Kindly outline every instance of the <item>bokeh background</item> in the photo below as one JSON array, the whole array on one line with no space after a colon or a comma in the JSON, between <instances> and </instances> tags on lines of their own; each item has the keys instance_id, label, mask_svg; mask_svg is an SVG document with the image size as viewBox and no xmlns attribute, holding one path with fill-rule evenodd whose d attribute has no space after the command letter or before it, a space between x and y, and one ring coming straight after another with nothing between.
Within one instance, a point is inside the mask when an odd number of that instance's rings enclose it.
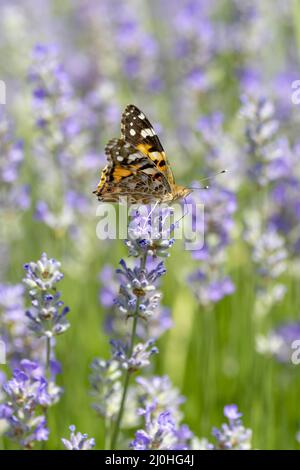
<instances>
[{"instance_id":1,"label":"bokeh background","mask_svg":"<svg viewBox=\"0 0 300 470\"><path fill-rule=\"evenodd\" d=\"M92 194L105 161L104 148L106 141L119 134L120 114L127 103L134 103L149 116L168 154L177 182L190 186L225 168L228 172L213 179L207 192L197 192L193 197L206 205L206 240L204 250L188 252L179 240L172 249L161 287L169 327L158 340L159 354L153 360L152 373L167 374L187 399L183 407L186 422L198 436L209 436L213 425L221 425L224 404L236 403L243 414L244 424L253 430L253 447L263 449L298 449L300 366L292 363L292 342L300 337L299 307L300 251L300 148L299 133L300 111L295 80L299 79L300 7L298 1L264 0L128 0L5 1L0 2L0 79L6 83L6 105L0 105L0 169L1 201L0 278L2 287L22 283L24 263L39 259L42 252L61 261L64 278L60 285L63 299L70 308L70 330L57 340L56 355L63 367L57 381L65 389L61 400L49 413L51 433L46 448L62 448L60 438L67 435L69 423L96 438L97 448L104 447L104 424L91 407L89 391L90 365L94 357L109 357L108 335L105 329L105 318L111 307L114 286L110 273L127 253L122 240L102 241L96 238L96 200ZM4 295L0 301L0 327L5 328L4 316L9 304ZM14 446L5 438L0 438L2 449ZM21 293L21 305L28 305L28 298Z\"/></svg>"}]
</instances>

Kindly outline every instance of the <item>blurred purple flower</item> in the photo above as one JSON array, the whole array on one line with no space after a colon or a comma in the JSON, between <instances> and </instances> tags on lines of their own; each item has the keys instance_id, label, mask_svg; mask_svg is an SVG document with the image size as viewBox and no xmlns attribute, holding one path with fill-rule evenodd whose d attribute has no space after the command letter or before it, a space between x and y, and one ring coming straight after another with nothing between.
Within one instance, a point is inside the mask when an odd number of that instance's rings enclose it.
<instances>
[{"instance_id":1,"label":"blurred purple flower","mask_svg":"<svg viewBox=\"0 0 300 470\"><path fill-rule=\"evenodd\" d=\"M205 272L204 272L199 269L193 273L189 276L189 280L192 284L194 292L202 305L209 305L212 303L216 303L223 299L225 296L233 294L235 291L235 287L233 283L229 277L225 277L220 279L213 280L208 278Z\"/></svg>"},{"instance_id":2,"label":"blurred purple flower","mask_svg":"<svg viewBox=\"0 0 300 470\"><path fill-rule=\"evenodd\" d=\"M39 341L39 340L28 335L28 329L25 315L24 294L24 287L20 284L0 284L0 335L6 346L6 358L8 363L13 367L17 367L24 356L32 359L40 357L44 352L43 346Z\"/></svg>"},{"instance_id":3,"label":"blurred purple flower","mask_svg":"<svg viewBox=\"0 0 300 470\"><path fill-rule=\"evenodd\" d=\"M91 365L92 372L90 376L91 394L93 398L93 407L100 416L111 419L115 417L119 409L121 398L121 389L122 387L121 382L122 372L120 369L120 365L118 361L112 360L107 361L100 359L94 359Z\"/></svg>"},{"instance_id":4,"label":"blurred purple flower","mask_svg":"<svg viewBox=\"0 0 300 470\"><path fill-rule=\"evenodd\" d=\"M295 174L295 166L291 171L291 176L282 180L277 182L277 183L272 191L271 195L274 201L274 208L270 216L270 225L283 236L285 240L290 252L298 256L300 253L300 234L299 230L300 226L299 219L300 221L300 183Z\"/></svg>"},{"instance_id":5,"label":"blurred purple flower","mask_svg":"<svg viewBox=\"0 0 300 470\"><path fill-rule=\"evenodd\" d=\"M185 398L180 394L178 389L174 387L171 381L167 375L162 376L158 376L144 377L140 376L136 378L137 388L137 394L141 405L144 409L152 405L152 414L157 413L162 410L169 410L171 413L176 423L180 423L182 417L182 413L179 407L185 402Z\"/></svg>"},{"instance_id":6,"label":"blurred purple flower","mask_svg":"<svg viewBox=\"0 0 300 470\"><path fill-rule=\"evenodd\" d=\"M153 417L152 412L154 407L150 405L139 411L140 415L143 416L145 423L145 428L137 431L134 439L129 446L135 450L185 450L189 448L188 443L193 435L187 426L178 426L172 416L171 412L167 410L162 412L156 416Z\"/></svg>"},{"instance_id":7,"label":"blurred purple flower","mask_svg":"<svg viewBox=\"0 0 300 470\"><path fill-rule=\"evenodd\" d=\"M274 171L272 167L276 161L277 155L276 148L272 147L275 136L279 126L278 122L275 118L275 109L273 103L265 98L260 98L254 99L247 96L242 96L242 103L241 114L246 122L245 135L247 143L246 153L248 160L248 174L251 180L255 181L255 183L262 187L267 186L272 180L272 174Z\"/></svg>"},{"instance_id":8,"label":"blurred purple flower","mask_svg":"<svg viewBox=\"0 0 300 470\"><path fill-rule=\"evenodd\" d=\"M226 405L224 408L224 416L231 422L233 422L241 418L242 414L243 413L238 412L238 408L237 405L233 404L231 405Z\"/></svg>"},{"instance_id":9,"label":"blurred purple flower","mask_svg":"<svg viewBox=\"0 0 300 470\"><path fill-rule=\"evenodd\" d=\"M205 168L204 177L212 178L212 186L215 186L215 179L223 188L236 192L244 181L245 173L245 165L240 156L240 147L230 134L225 129L224 115L219 111L214 112L200 117L196 123L195 128L201 135L197 141L201 154L205 155ZM218 175L224 170L230 170L226 175Z\"/></svg>"},{"instance_id":10,"label":"blurred purple flower","mask_svg":"<svg viewBox=\"0 0 300 470\"><path fill-rule=\"evenodd\" d=\"M71 236L75 225L81 230L83 224L78 224L78 219L85 216L89 208L86 192L86 185L92 185L91 176L99 164L95 157L95 142L91 120L95 125L95 119L84 99L79 99L76 95L69 76L60 61L57 47L52 45L38 45L33 49L32 60L28 75L29 82L32 86L33 102L33 108L37 129L37 137L33 143L36 157L36 171L39 175L38 181L42 186L47 177L47 184L51 184L61 199L59 206L55 205L52 197L43 191L43 199L38 201L36 208L36 218L47 225L58 234L69 229ZM47 175L45 175L44 168L47 164Z\"/></svg>"},{"instance_id":11,"label":"blurred purple flower","mask_svg":"<svg viewBox=\"0 0 300 470\"><path fill-rule=\"evenodd\" d=\"M228 405L224 407L224 415L229 419L229 424L222 424L221 429L214 428L212 433L215 438L217 442L213 449L232 450L247 450L251 449L252 431L244 427L240 419L242 415L238 410L237 405Z\"/></svg>"},{"instance_id":12,"label":"blurred purple flower","mask_svg":"<svg viewBox=\"0 0 300 470\"><path fill-rule=\"evenodd\" d=\"M117 295L117 290L118 286L117 282L114 278L115 271L111 265L105 265L99 275L99 279L102 285L101 289L99 293L99 301L101 305L105 308L111 308L115 306L115 299Z\"/></svg>"},{"instance_id":13,"label":"blurred purple flower","mask_svg":"<svg viewBox=\"0 0 300 470\"><path fill-rule=\"evenodd\" d=\"M32 448L36 442L47 440L49 432L47 428L45 414L45 409L57 402L61 394L61 389L53 384L48 384L47 380L41 374L39 366L37 363L25 359L20 362L20 368L15 369L12 378L3 384L4 401L0 406L0 418L5 419L8 425L7 436L17 441L19 445L25 448Z\"/></svg>"},{"instance_id":14,"label":"blurred purple flower","mask_svg":"<svg viewBox=\"0 0 300 470\"><path fill-rule=\"evenodd\" d=\"M261 92L262 83L261 72L257 69L250 66L238 70L237 75L239 79L241 91L243 95L246 94L252 96L258 96Z\"/></svg>"},{"instance_id":15,"label":"blurred purple flower","mask_svg":"<svg viewBox=\"0 0 300 470\"><path fill-rule=\"evenodd\" d=\"M200 197L196 192L189 196L188 202L191 202L196 209L198 203L204 204L204 228L201 220L198 228L199 219L193 212L193 218L194 229L200 233L204 230L204 244L197 250L193 250L191 254L193 258L201 263L201 266L194 271L188 278L192 289L201 305L208 306L219 301L224 297L234 292L234 286L232 281L224 272L225 259L226 259L225 251L231 242L232 231L234 222L233 218L236 208L236 199L234 193L219 186L215 186L203 192Z\"/></svg>"},{"instance_id":16,"label":"blurred purple flower","mask_svg":"<svg viewBox=\"0 0 300 470\"><path fill-rule=\"evenodd\" d=\"M292 355L294 351L293 346L294 341L300 341L300 323L295 321L296 322L284 323L272 329L264 335L257 335L256 342L256 348L259 353L266 355L273 356L278 362L288 364L292 363Z\"/></svg>"},{"instance_id":17,"label":"blurred purple flower","mask_svg":"<svg viewBox=\"0 0 300 470\"><path fill-rule=\"evenodd\" d=\"M76 433L76 428L73 424L69 427L70 433L70 438L69 440L64 438L61 439L64 446L67 450L90 450L95 446L95 442L94 438L88 438L88 434L83 434L79 432Z\"/></svg>"},{"instance_id":18,"label":"blurred purple flower","mask_svg":"<svg viewBox=\"0 0 300 470\"><path fill-rule=\"evenodd\" d=\"M15 139L14 134L13 127L11 122L4 112L0 112L0 150L1 154L0 159L0 173L1 191L0 195L1 211L14 211L19 210L23 211L29 208L30 204L30 191L28 186L20 184L19 180L20 176L20 172L24 159L24 155L23 142Z\"/></svg>"}]
</instances>

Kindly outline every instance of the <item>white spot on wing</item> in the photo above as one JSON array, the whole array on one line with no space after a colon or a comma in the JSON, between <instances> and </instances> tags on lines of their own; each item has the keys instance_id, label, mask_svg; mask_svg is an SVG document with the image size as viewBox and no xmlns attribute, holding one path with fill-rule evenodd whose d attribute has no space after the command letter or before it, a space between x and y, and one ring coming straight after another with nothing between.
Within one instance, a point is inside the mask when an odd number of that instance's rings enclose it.
<instances>
[{"instance_id":1,"label":"white spot on wing","mask_svg":"<svg viewBox=\"0 0 300 470\"><path fill-rule=\"evenodd\" d=\"M137 132L133 129L130 129L130 135L134 136L136 133Z\"/></svg>"},{"instance_id":2,"label":"white spot on wing","mask_svg":"<svg viewBox=\"0 0 300 470\"><path fill-rule=\"evenodd\" d=\"M122 156L118 156L117 159L119 162L123 161L123 157Z\"/></svg>"},{"instance_id":3,"label":"white spot on wing","mask_svg":"<svg viewBox=\"0 0 300 470\"><path fill-rule=\"evenodd\" d=\"M138 116L140 119L145 119L145 115L141 112Z\"/></svg>"},{"instance_id":4,"label":"white spot on wing","mask_svg":"<svg viewBox=\"0 0 300 470\"><path fill-rule=\"evenodd\" d=\"M153 136L155 135L154 131L150 128L146 129L143 129L141 132L142 137L145 138L148 136Z\"/></svg>"},{"instance_id":5,"label":"white spot on wing","mask_svg":"<svg viewBox=\"0 0 300 470\"><path fill-rule=\"evenodd\" d=\"M153 173L153 168L151 167L152 168L147 168L143 170L143 172L149 175L152 175Z\"/></svg>"}]
</instances>

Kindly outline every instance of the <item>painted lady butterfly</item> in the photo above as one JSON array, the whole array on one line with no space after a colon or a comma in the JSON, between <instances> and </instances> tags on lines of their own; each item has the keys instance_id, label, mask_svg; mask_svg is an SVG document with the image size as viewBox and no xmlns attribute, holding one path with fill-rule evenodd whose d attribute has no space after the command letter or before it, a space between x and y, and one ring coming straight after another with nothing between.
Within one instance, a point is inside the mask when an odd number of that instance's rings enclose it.
<instances>
[{"instance_id":1,"label":"painted lady butterfly","mask_svg":"<svg viewBox=\"0 0 300 470\"><path fill-rule=\"evenodd\" d=\"M121 121L121 137L110 140L104 149L107 156L107 164L102 172L99 184L94 192L100 201L107 202L119 202L122 197L126 197L130 204L136 203L147 204L161 202L171 202L186 196L192 191L182 186L176 185L173 174L160 141L146 116L135 105L128 105L125 109Z\"/></svg>"}]
</instances>

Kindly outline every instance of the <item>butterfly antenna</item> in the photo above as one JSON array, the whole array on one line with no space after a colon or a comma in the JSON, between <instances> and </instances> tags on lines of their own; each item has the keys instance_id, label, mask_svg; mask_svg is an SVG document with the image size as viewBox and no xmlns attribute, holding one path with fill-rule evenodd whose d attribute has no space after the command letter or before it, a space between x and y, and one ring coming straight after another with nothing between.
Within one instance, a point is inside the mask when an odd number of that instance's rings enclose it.
<instances>
[{"instance_id":1,"label":"butterfly antenna","mask_svg":"<svg viewBox=\"0 0 300 470\"><path fill-rule=\"evenodd\" d=\"M214 179L217 176L221 174L223 174L228 172L228 170L224 169L208 177L201 178L199 181L206 181ZM187 189L198 190L209 189L209 186L206 186L202 187L190 187Z\"/></svg>"}]
</instances>

